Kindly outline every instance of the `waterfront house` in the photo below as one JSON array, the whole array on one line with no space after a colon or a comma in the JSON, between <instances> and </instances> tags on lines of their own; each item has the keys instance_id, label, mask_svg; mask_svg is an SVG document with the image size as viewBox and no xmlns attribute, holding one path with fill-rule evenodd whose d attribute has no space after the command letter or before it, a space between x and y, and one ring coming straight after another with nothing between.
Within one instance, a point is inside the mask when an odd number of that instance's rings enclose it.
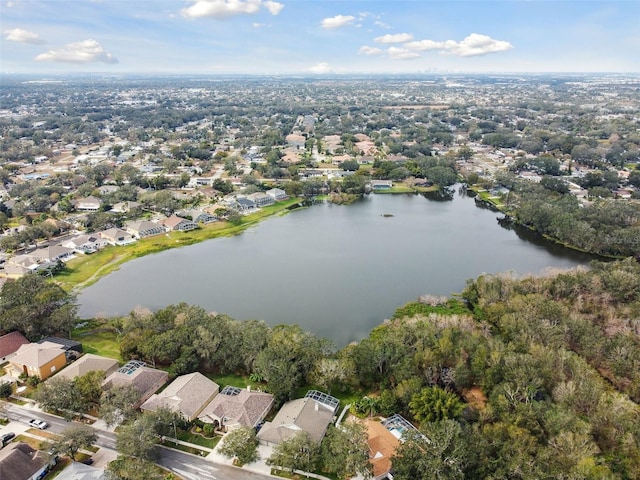
<instances>
[{"instance_id":1,"label":"waterfront house","mask_svg":"<svg viewBox=\"0 0 640 480\"><path fill-rule=\"evenodd\" d=\"M365 423L367 430L367 442L369 450L369 461L373 467L373 480L382 480L387 478L392 466L391 460L400 442L391 432L378 421L366 420Z\"/></svg>"},{"instance_id":2,"label":"waterfront house","mask_svg":"<svg viewBox=\"0 0 640 480\"><path fill-rule=\"evenodd\" d=\"M180 231L184 232L193 230L198 228L198 225L194 222L180 217L176 215L172 215L172 216L164 220L161 224L169 231Z\"/></svg>"},{"instance_id":3,"label":"waterfront house","mask_svg":"<svg viewBox=\"0 0 640 480\"><path fill-rule=\"evenodd\" d=\"M371 186L372 190L384 190L392 188L392 181L390 180L371 180Z\"/></svg>"},{"instance_id":4,"label":"waterfront house","mask_svg":"<svg viewBox=\"0 0 640 480\"><path fill-rule=\"evenodd\" d=\"M251 391L249 387L245 389L241 389L236 387L227 386L202 410L198 417L202 422L214 424L218 428L232 429L241 426L252 428L256 427L266 416L274 404L274 396L268 393L263 392Z\"/></svg>"},{"instance_id":5,"label":"waterfront house","mask_svg":"<svg viewBox=\"0 0 640 480\"><path fill-rule=\"evenodd\" d=\"M96 252L110 243L107 240L95 234L90 235L80 235L72 238L61 243L63 247L74 249L74 252L85 254L90 254Z\"/></svg>"},{"instance_id":6,"label":"waterfront house","mask_svg":"<svg viewBox=\"0 0 640 480\"><path fill-rule=\"evenodd\" d=\"M277 202L281 201L286 200L289 198L287 194L284 190L277 188L273 188L269 190L265 192L265 193L271 197Z\"/></svg>"},{"instance_id":7,"label":"waterfront house","mask_svg":"<svg viewBox=\"0 0 640 480\"><path fill-rule=\"evenodd\" d=\"M126 229L130 234L139 239L145 238L158 235L165 233L165 229L162 225L149 221L143 220L141 221L137 221L131 222L127 224Z\"/></svg>"},{"instance_id":8,"label":"waterfront house","mask_svg":"<svg viewBox=\"0 0 640 480\"><path fill-rule=\"evenodd\" d=\"M292 438L300 431L307 432L312 440L319 444L323 439L329 425L333 420L334 410L328 406L312 398L307 397L288 402L283 405L271 422L266 422L258 433L257 438L262 445L274 446Z\"/></svg>"},{"instance_id":9,"label":"waterfront house","mask_svg":"<svg viewBox=\"0 0 640 480\"><path fill-rule=\"evenodd\" d=\"M256 207L262 207L274 204L275 200L270 196L263 192L257 192L247 196L247 198L255 203Z\"/></svg>"},{"instance_id":10,"label":"waterfront house","mask_svg":"<svg viewBox=\"0 0 640 480\"><path fill-rule=\"evenodd\" d=\"M87 353L69 365L58 373L55 377L63 377L72 380L78 377L80 377L91 371L100 371L105 372L105 376L108 376L119 368L119 364L117 360L88 353Z\"/></svg>"},{"instance_id":11,"label":"waterfront house","mask_svg":"<svg viewBox=\"0 0 640 480\"><path fill-rule=\"evenodd\" d=\"M206 377L200 373L196 372L190 374L179 376L161 392L153 395L140 406L141 411L154 412L161 408L167 408L172 411L181 415L182 418L188 421L193 421L212 400L219 393L219 385Z\"/></svg>"},{"instance_id":12,"label":"waterfront house","mask_svg":"<svg viewBox=\"0 0 640 480\"><path fill-rule=\"evenodd\" d=\"M134 243L136 240L133 235L126 231L118 228L113 228L97 233L101 238L105 239L109 244L114 245L122 246L127 244Z\"/></svg>"},{"instance_id":13,"label":"waterfront house","mask_svg":"<svg viewBox=\"0 0 640 480\"><path fill-rule=\"evenodd\" d=\"M111 374L103 381L102 385L103 391L118 386L133 386L139 394L138 399L134 405L136 409L168 381L168 373L163 371L147 367L145 363L140 361L130 361Z\"/></svg>"},{"instance_id":14,"label":"waterfront house","mask_svg":"<svg viewBox=\"0 0 640 480\"><path fill-rule=\"evenodd\" d=\"M69 257L73 256L74 250L70 248L65 247L61 245L51 245L46 247L38 249L30 253L30 257L31 256L39 260L39 262L49 262L54 263L60 260L68 259Z\"/></svg>"}]
</instances>

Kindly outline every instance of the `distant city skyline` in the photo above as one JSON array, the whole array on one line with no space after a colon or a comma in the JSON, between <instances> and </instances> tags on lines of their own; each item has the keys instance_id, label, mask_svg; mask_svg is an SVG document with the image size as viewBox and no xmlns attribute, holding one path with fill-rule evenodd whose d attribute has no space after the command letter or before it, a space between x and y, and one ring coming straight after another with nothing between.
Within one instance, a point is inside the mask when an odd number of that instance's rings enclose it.
<instances>
[{"instance_id":1,"label":"distant city skyline","mask_svg":"<svg viewBox=\"0 0 640 480\"><path fill-rule=\"evenodd\" d=\"M0 0L1 47L0 73L12 73L217 74L348 74L451 72L469 73L602 72L640 73L640 2L635 0L619 1L595 0L467 0L362 1L276 0Z\"/></svg>"}]
</instances>

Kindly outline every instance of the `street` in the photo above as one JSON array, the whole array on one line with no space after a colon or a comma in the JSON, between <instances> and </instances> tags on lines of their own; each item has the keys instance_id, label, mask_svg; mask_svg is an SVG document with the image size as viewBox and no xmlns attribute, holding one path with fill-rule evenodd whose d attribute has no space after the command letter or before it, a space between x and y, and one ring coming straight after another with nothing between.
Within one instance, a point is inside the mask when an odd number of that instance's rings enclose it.
<instances>
[{"instance_id":1,"label":"street","mask_svg":"<svg viewBox=\"0 0 640 480\"><path fill-rule=\"evenodd\" d=\"M225 465L217 464L205 458L161 446L160 458L156 463L186 480L266 480L274 477L256 473ZM47 422L49 426L46 431L60 434L72 423L59 417L7 403L5 408L6 416L10 419L10 423L1 430L11 430L11 422L16 422L28 427L28 421L34 418L41 419ZM116 447L116 434L96 428L98 439L95 443L96 446L115 451Z\"/></svg>"}]
</instances>

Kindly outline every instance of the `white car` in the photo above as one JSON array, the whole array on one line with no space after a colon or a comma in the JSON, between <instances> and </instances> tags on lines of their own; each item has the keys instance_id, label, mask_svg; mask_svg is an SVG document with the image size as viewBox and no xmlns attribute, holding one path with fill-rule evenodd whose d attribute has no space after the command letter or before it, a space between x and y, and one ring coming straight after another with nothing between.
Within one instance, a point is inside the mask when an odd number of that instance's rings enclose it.
<instances>
[{"instance_id":1,"label":"white car","mask_svg":"<svg viewBox=\"0 0 640 480\"><path fill-rule=\"evenodd\" d=\"M37 428L41 430L48 428L49 424L46 422L42 420L38 419L32 419L28 422L30 426Z\"/></svg>"}]
</instances>

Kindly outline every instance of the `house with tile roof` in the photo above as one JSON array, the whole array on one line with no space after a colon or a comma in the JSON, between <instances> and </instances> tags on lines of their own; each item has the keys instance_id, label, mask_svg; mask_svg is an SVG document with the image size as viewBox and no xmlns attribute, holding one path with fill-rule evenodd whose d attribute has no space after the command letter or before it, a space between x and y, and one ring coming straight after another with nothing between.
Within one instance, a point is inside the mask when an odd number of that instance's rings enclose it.
<instances>
[{"instance_id":1,"label":"house with tile roof","mask_svg":"<svg viewBox=\"0 0 640 480\"><path fill-rule=\"evenodd\" d=\"M167 231L190 231L198 228L198 225L194 222L178 216L174 214L170 217L164 220L162 224Z\"/></svg>"},{"instance_id":2,"label":"house with tile roof","mask_svg":"<svg viewBox=\"0 0 640 480\"><path fill-rule=\"evenodd\" d=\"M369 461L373 468L373 476L374 480L382 480L387 478L392 466L391 460L400 442L398 438L394 435L384 426L379 421L367 420L365 422L368 437L367 442L369 449Z\"/></svg>"},{"instance_id":3,"label":"house with tile roof","mask_svg":"<svg viewBox=\"0 0 640 480\"><path fill-rule=\"evenodd\" d=\"M108 376L119 368L119 364L117 360L88 353L87 353L75 361L59 372L56 376L67 378L72 380L78 377L82 376L91 371L101 371L105 372L105 376Z\"/></svg>"},{"instance_id":4,"label":"house with tile roof","mask_svg":"<svg viewBox=\"0 0 640 480\"><path fill-rule=\"evenodd\" d=\"M154 369L146 366L145 362L135 361L130 361L111 374L103 381L102 385L103 391L118 386L132 386L139 392L139 399L133 406L137 408L166 383L168 379L168 373L161 370Z\"/></svg>"},{"instance_id":5,"label":"house with tile roof","mask_svg":"<svg viewBox=\"0 0 640 480\"><path fill-rule=\"evenodd\" d=\"M140 406L141 411L146 411L153 412L163 407L179 414L186 420L193 421L212 400L219 393L219 385L206 377L200 373L196 372L190 374L179 376L161 392L153 395Z\"/></svg>"},{"instance_id":6,"label":"house with tile roof","mask_svg":"<svg viewBox=\"0 0 640 480\"><path fill-rule=\"evenodd\" d=\"M67 362L66 351L61 345L50 342L42 343L31 343L23 345L18 349L15 356L9 360L9 364L5 371L12 377L17 378L24 373L30 376L36 376L43 380L54 374L65 366Z\"/></svg>"},{"instance_id":7,"label":"house with tile roof","mask_svg":"<svg viewBox=\"0 0 640 480\"><path fill-rule=\"evenodd\" d=\"M0 337L0 362L4 362L15 356L18 349L22 346L30 343L19 331L15 331L4 335Z\"/></svg>"},{"instance_id":8,"label":"house with tile roof","mask_svg":"<svg viewBox=\"0 0 640 480\"><path fill-rule=\"evenodd\" d=\"M266 422L256 436L260 443L267 446L274 446L292 438L299 432L304 431L308 433L311 439L319 444L324 437L329 425L333 420L334 410L313 398L306 397L288 402L284 404L271 422Z\"/></svg>"},{"instance_id":9,"label":"house with tile roof","mask_svg":"<svg viewBox=\"0 0 640 480\"><path fill-rule=\"evenodd\" d=\"M266 416L271 409L274 403L274 396L268 393L230 387L225 387L202 411L198 416L201 421L213 424L220 428L232 429L241 426L252 428L256 427Z\"/></svg>"},{"instance_id":10,"label":"house with tile roof","mask_svg":"<svg viewBox=\"0 0 640 480\"><path fill-rule=\"evenodd\" d=\"M127 223L126 229L130 234L139 239L153 236L158 235L165 233L165 228L160 224L145 220Z\"/></svg>"},{"instance_id":11,"label":"house with tile roof","mask_svg":"<svg viewBox=\"0 0 640 480\"><path fill-rule=\"evenodd\" d=\"M49 455L41 451L34 449L26 443L22 442L15 442L8 445L0 451L0 479L5 480L30 480L38 478L42 478L43 474L48 470L51 461Z\"/></svg>"},{"instance_id":12,"label":"house with tile roof","mask_svg":"<svg viewBox=\"0 0 640 480\"><path fill-rule=\"evenodd\" d=\"M110 245L120 245L118 246L134 243L136 240L133 235L126 231L118 228L112 228L98 233L99 236L107 241Z\"/></svg>"}]
</instances>

